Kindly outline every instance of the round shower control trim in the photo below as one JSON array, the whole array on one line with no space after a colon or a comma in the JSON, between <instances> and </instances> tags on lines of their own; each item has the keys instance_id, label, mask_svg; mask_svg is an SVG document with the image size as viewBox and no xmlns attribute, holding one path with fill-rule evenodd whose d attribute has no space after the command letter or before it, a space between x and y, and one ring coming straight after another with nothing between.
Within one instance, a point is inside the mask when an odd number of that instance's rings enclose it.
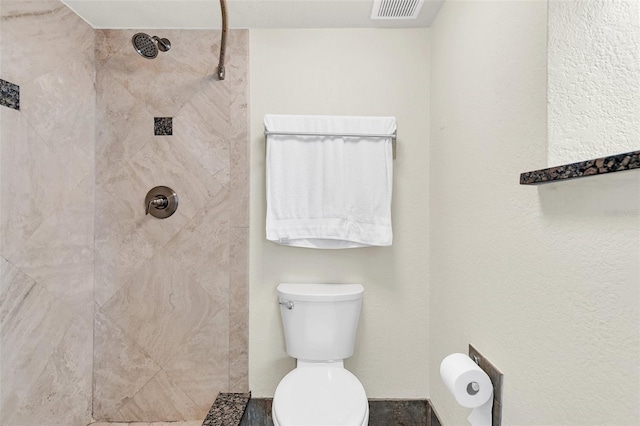
<instances>
[{"instance_id":1,"label":"round shower control trim","mask_svg":"<svg viewBox=\"0 0 640 426\"><path fill-rule=\"evenodd\" d=\"M145 213L146 215L150 214L156 218L163 219L170 217L178 209L178 197L175 191L166 186L156 186L148 192L145 198Z\"/></svg>"}]
</instances>

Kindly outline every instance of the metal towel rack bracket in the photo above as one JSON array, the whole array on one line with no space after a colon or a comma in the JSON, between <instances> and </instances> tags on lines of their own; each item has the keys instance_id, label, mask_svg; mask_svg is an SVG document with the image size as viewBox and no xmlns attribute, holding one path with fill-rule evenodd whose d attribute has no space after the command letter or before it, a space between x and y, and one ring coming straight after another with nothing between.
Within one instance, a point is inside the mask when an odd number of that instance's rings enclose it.
<instances>
[{"instance_id":1,"label":"metal towel rack bracket","mask_svg":"<svg viewBox=\"0 0 640 426\"><path fill-rule=\"evenodd\" d=\"M392 134L366 134L344 133L323 133L301 132L270 131L266 130L264 131L265 141L268 136L272 135L276 135L307 136L325 136L348 137L358 137L381 138L391 138L392 142L392 147L393 159L396 159L396 147L397 131Z\"/></svg>"}]
</instances>

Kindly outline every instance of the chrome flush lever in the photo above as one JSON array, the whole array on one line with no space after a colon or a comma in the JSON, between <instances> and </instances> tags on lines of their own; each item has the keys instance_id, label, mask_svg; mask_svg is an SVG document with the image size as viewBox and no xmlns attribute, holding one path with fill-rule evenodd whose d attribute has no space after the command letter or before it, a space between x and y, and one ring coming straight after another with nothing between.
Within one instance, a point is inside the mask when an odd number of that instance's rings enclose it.
<instances>
[{"instance_id":1,"label":"chrome flush lever","mask_svg":"<svg viewBox=\"0 0 640 426\"><path fill-rule=\"evenodd\" d=\"M292 301L287 301L285 302L279 302L279 305L285 306L288 310L292 310L294 307L294 302Z\"/></svg>"}]
</instances>

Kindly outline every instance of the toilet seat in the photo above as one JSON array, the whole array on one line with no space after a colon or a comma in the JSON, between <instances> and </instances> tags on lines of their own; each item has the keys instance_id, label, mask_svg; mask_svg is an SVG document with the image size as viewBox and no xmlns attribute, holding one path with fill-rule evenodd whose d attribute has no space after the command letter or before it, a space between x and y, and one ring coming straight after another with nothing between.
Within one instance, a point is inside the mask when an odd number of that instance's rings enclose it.
<instances>
[{"instance_id":1,"label":"toilet seat","mask_svg":"<svg viewBox=\"0 0 640 426\"><path fill-rule=\"evenodd\" d=\"M362 385L354 375L344 368L328 367L307 367L294 369L285 376L279 384L274 395L273 406L273 418L275 426L362 426L368 424L369 409L366 394Z\"/></svg>"}]
</instances>

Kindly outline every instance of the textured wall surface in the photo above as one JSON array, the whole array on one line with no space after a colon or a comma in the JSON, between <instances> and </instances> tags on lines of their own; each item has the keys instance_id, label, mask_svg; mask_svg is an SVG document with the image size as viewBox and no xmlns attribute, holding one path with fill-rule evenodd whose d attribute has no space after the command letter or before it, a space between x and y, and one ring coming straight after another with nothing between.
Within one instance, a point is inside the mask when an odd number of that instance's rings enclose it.
<instances>
[{"instance_id":1,"label":"textured wall surface","mask_svg":"<svg viewBox=\"0 0 640 426\"><path fill-rule=\"evenodd\" d=\"M344 364L361 380L369 398L425 398L428 387L427 365L428 235L428 30L251 30L251 125L252 165L250 352L250 386L254 396L272 397L279 380L296 365L285 352L282 326L275 288L279 282L355 282L364 284L365 292L354 356ZM264 150L263 119L265 113L288 114L390 115L398 118L397 158L394 162L394 177L392 214L394 241L392 247L339 250L317 250L280 246L265 240Z\"/></svg>"},{"instance_id":2,"label":"textured wall surface","mask_svg":"<svg viewBox=\"0 0 640 426\"><path fill-rule=\"evenodd\" d=\"M519 186L518 174L546 163L546 4L542 2L446 2L431 30L431 178L430 341L431 399L444 424L463 425L470 411L458 406L439 378L439 362L450 352L465 352L470 342L504 372L503 425L637 425L640 421L639 405L640 367L640 294L638 262L640 255L640 173L633 171L535 187Z\"/></svg>"},{"instance_id":3,"label":"textured wall surface","mask_svg":"<svg viewBox=\"0 0 640 426\"><path fill-rule=\"evenodd\" d=\"M213 77L218 55L219 32L167 30L157 33L171 40L172 49L150 61L139 56L130 45L134 30L96 31L97 96L96 185L96 286L94 397L94 417L99 420L132 421L203 419L219 391L247 391L248 254L248 127L247 108L248 32L230 31L227 55L227 80L220 82ZM163 221L146 215L143 200L148 190L161 184L176 190L180 201L177 213ZM172 136L154 136L154 117L172 117Z\"/></svg>"},{"instance_id":4,"label":"textured wall surface","mask_svg":"<svg viewBox=\"0 0 640 426\"><path fill-rule=\"evenodd\" d=\"M0 424L10 426L51 425L85 425L91 418L92 322L93 311L94 257L93 242L94 120L94 30L57 0L25 1L2 1L0 26L1 52L0 77L20 86L21 111L0 106Z\"/></svg>"},{"instance_id":5,"label":"textured wall surface","mask_svg":"<svg viewBox=\"0 0 640 426\"><path fill-rule=\"evenodd\" d=\"M550 0L548 15L548 136L549 152L548 165L552 166L637 150L640 145L640 2L633 0Z\"/></svg>"}]
</instances>

